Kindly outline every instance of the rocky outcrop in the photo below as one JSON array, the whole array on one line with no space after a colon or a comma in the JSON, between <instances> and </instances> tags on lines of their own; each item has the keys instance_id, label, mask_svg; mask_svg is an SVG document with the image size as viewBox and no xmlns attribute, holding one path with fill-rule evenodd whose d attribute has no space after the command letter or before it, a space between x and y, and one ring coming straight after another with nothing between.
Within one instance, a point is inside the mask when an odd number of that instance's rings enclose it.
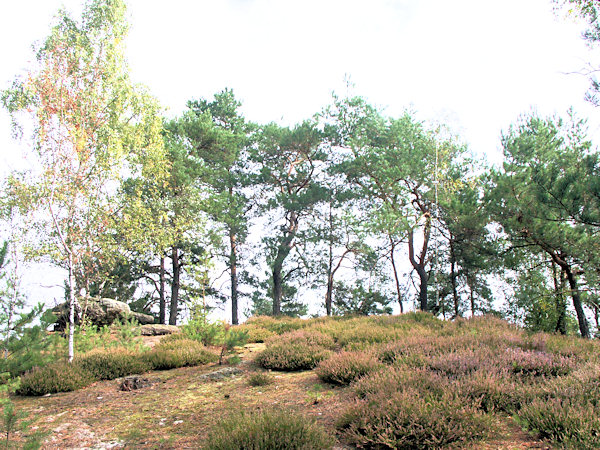
<instances>
[{"instance_id":1,"label":"rocky outcrop","mask_svg":"<svg viewBox=\"0 0 600 450\"><path fill-rule=\"evenodd\" d=\"M178 327L173 325L153 324L147 324L140 327L142 337L143 336L158 336L170 334L177 333L181 331Z\"/></svg>"},{"instance_id":2,"label":"rocky outcrop","mask_svg":"<svg viewBox=\"0 0 600 450\"><path fill-rule=\"evenodd\" d=\"M80 298L75 309L75 323L79 324L84 316L93 324L99 326L109 325L117 321L136 319L140 324L148 324L154 322L154 318L149 315L132 312L129 306L123 302L106 298ZM69 303L65 302L53 308L52 311L57 317L55 328L57 330L61 330L65 329L68 322L69 314Z\"/></svg>"}]
</instances>

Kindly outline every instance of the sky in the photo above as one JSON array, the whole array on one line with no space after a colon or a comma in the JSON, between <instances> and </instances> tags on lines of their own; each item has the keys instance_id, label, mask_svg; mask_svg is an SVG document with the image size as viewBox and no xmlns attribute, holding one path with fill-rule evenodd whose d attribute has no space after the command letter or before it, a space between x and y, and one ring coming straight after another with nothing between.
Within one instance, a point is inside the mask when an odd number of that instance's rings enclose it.
<instances>
[{"instance_id":1,"label":"sky","mask_svg":"<svg viewBox=\"0 0 600 450\"><path fill-rule=\"evenodd\" d=\"M132 79L147 86L165 108L165 116L180 115L189 99L208 98L228 86L243 103L242 111L249 120L293 124L310 117L331 101L332 92L361 95L393 116L410 107L421 119L447 124L474 152L495 164L501 163L500 135L523 114L534 111L542 115L564 114L571 106L580 117L588 119L592 136L600 135L600 112L582 99L589 83L580 72L588 62L600 61L598 51L590 51L581 38L583 23L554 12L551 0L515 0L493 1L469 0L212 0L129 0L130 32L126 50ZM79 16L83 0L1 0L0 5L0 44L2 59L0 66L0 89L6 88L16 76L23 73L35 56L30 46L48 35L54 14L61 6ZM0 176L21 165L20 155L26 143L12 140L8 115L2 110L0 114Z\"/></svg>"}]
</instances>

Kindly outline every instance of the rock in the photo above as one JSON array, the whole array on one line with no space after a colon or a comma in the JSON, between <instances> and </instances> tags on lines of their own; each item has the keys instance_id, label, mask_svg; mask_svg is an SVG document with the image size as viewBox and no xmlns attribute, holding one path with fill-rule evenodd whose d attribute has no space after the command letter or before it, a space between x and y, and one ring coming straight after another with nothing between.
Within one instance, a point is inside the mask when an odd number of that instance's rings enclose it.
<instances>
[{"instance_id":1,"label":"rock","mask_svg":"<svg viewBox=\"0 0 600 450\"><path fill-rule=\"evenodd\" d=\"M156 336L177 333L181 331L178 327L173 325L153 324L147 324L140 327L142 337L143 336Z\"/></svg>"},{"instance_id":2,"label":"rock","mask_svg":"<svg viewBox=\"0 0 600 450\"><path fill-rule=\"evenodd\" d=\"M134 319L141 325L153 324L155 319L154 316L146 314L135 312L130 312L130 317Z\"/></svg>"},{"instance_id":3,"label":"rock","mask_svg":"<svg viewBox=\"0 0 600 450\"><path fill-rule=\"evenodd\" d=\"M80 324L82 317L86 317L92 324L99 326L110 325L116 321L135 319L139 322L147 324L153 322L153 317L145 314L131 312L130 306L123 302L107 298L79 298L75 310L75 323ZM65 302L53 308L52 311L57 317L55 330L64 330L68 322L69 312L69 303Z\"/></svg>"},{"instance_id":4,"label":"rock","mask_svg":"<svg viewBox=\"0 0 600 450\"><path fill-rule=\"evenodd\" d=\"M128 391L135 390L147 387L152 384L148 378L144 378L139 376L128 376L123 379L120 385L120 390L124 391Z\"/></svg>"},{"instance_id":5,"label":"rock","mask_svg":"<svg viewBox=\"0 0 600 450\"><path fill-rule=\"evenodd\" d=\"M199 380L220 380L237 375L244 372L238 368L234 367L227 367L210 373L199 376Z\"/></svg>"}]
</instances>

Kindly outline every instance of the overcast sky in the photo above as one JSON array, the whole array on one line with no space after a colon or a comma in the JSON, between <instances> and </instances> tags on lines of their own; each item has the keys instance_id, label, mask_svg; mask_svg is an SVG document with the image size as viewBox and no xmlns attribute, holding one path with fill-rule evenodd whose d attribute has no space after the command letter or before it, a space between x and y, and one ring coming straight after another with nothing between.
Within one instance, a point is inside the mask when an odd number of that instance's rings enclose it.
<instances>
[{"instance_id":1,"label":"overcast sky","mask_svg":"<svg viewBox=\"0 0 600 450\"><path fill-rule=\"evenodd\" d=\"M306 0L298 1L276 0L129 0L130 30L127 55L133 80L145 84L164 105L170 117L181 113L188 99L211 96L226 87L232 88L243 104L243 111L249 120L293 124L316 113L331 100L332 90L344 95L348 76L355 86L353 91L397 116L406 106L415 109L421 118L448 123L477 154L486 154L491 162L500 162L499 136L520 114L535 110L542 114L564 113L571 105L580 116L589 119L592 133L598 134L598 111L582 100L589 81L577 73L590 61L600 62L599 54L590 52L581 38L582 24L554 13L551 0L515 0L493 1L471 0ZM61 5L78 15L81 10L80 0L4 0L0 3L1 37L0 89L7 87L12 79L27 68L33 57L30 45L48 35L52 18ZM22 145L10 139L10 118L2 111L0 115L0 174L17 165Z\"/></svg>"}]
</instances>

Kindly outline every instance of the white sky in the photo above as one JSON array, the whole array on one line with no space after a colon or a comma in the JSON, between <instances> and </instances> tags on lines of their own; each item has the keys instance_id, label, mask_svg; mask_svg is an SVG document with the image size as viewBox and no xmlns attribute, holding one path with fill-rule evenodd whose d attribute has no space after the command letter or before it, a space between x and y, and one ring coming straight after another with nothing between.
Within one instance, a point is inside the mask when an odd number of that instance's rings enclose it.
<instances>
[{"instance_id":1,"label":"white sky","mask_svg":"<svg viewBox=\"0 0 600 450\"><path fill-rule=\"evenodd\" d=\"M182 112L188 99L210 96L228 86L242 102L247 119L264 122L273 121L292 124L310 116L331 101L331 91L346 94L346 75L356 85L353 91L397 116L405 107L414 107L422 118L445 121L468 143L472 150L497 163L501 158L499 135L520 115L533 109L542 114L563 113L571 106L590 122L592 134L599 135L599 111L582 100L589 80L577 74L588 62L600 62L599 54L590 52L580 37L583 25L554 14L552 0L515 0L493 1L471 0L220 0L129 0L130 32L128 44L128 58L133 79L148 86L173 116ZM34 59L30 44L47 36L53 16L61 5L78 16L82 0L0 0L0 89L5 88ZM0 111L0 175L17 166L22 145L11 139L9 117Z\"/></svg>"}]
</instances>

